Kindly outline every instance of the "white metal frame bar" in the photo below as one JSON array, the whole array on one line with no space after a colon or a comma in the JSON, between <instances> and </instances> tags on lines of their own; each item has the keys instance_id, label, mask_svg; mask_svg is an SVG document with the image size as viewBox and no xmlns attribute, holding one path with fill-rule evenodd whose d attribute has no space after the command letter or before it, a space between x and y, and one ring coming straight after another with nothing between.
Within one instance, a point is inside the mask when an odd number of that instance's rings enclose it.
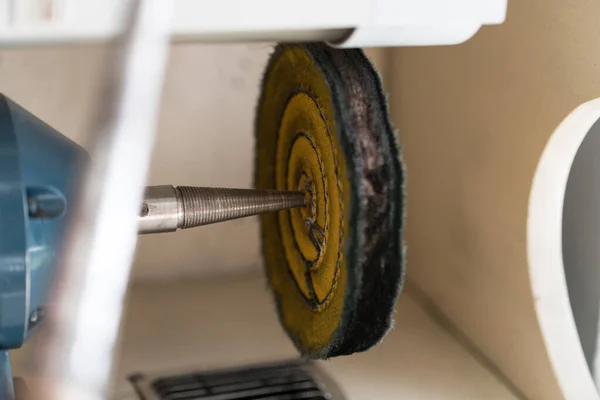
<instances>
[{"instance_id":1,"label":"white metal frame bar","mask_svg":"<svg viewBox=\"0 0 600 400\"><path fill-rule=\"evenodd\" d=\"M114 56L101 102L101 108L93 132L89 163L81 183L79 196L59 259L59 269L51 298L46 333L42 339L43 346L40 352L41 380L35 387L37 398L52 399L102 399L107 397L110 373L137 238L139 205L141 204L155 136L155 128L169 47L168 40L172 1L139 0L128 3L133 5L123 33L117 43L118 51Z\"/></svg>"}]
</instances>

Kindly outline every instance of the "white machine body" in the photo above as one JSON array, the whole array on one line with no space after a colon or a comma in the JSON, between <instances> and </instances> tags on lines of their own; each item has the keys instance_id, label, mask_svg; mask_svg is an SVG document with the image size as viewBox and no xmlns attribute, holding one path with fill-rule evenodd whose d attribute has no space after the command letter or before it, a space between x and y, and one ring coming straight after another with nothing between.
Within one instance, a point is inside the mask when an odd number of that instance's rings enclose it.
<instances>
[{"instance_id":1,"label":"white machine body","mask_svg":"<svg viewBox=\"0 0 600 400\"><path fill-rule=\"evenodd\" d=\"M206 41L288 41L323 40L340 47L439 45L457 44L469 40L483 25L503 23L506 15L507 0L310 0L292 1L270 0L169 0L174 2L174 14L172 24L172 35L175 40ZM116 36L120 30L123 7L129 3L122 0L0 0L0 46L36 44L49 44L103 40Z\"/></svg>"}]
</instances>

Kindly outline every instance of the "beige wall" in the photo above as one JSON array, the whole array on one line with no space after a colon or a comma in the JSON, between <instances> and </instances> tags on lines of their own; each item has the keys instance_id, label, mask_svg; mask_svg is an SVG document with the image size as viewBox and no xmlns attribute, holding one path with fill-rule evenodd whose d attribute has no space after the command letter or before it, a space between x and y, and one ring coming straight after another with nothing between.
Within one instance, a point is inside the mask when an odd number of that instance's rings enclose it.
<instances>
[{"instance_id":1,"label":"beige wall","mask_svg":"<svg viewBox=\"0 0 600 400\"><path fill-rule=\"evenodd\" d=\"M509 2L507 22L503 25L486 28L464 45L440 48L415 48L394 50L390 74L393 90L393 116L400 133L408 166L408 220L407 231L409 276L434 302L508 377L529 399L550 400L561 398L543 346L533 306L526 260L526 228L528 197L536 164L549 137L561 120L576 106L600 95L598 21L600 3L583 0L530 0Z\"/></svg>"},{"instance_id":2,"label":"beige wall","mask_svg":"<svg viewBox=\"0 0 600 400\"><path fill-rule=\"evenodd\" d=\"M385 73L392 90L392 113L405 149L409 183L407 239L409 277L462 332L467 335L530 400L561 400L541 339L531 299L525 249L527 203L533 172L547 139L563 117L577 105L600 94L600 73L597 63L600 47L596 32L600 3L581 0L511 0L506 24L484 29L464 45L440 48L416 48L370 52L380 69L387 65ZM149 183L251 187L253 152L252 123L260 75L271 45L233 45L223 46L177 45L172 50L160 119L158 142ZM93 113L105 52L101 45L0 51L0 90L73 139L84 143L88 118ZM139 279L167 279L214 274L240 274L261 269L256 219L248 219L172 234L140 238L134 274Z\"/></svg>"},{"instance_id":3,"label":"beige wall","mask_svg":"<svg viewBox=\"0 0 600 400\"><path fill-rule=\"evenodd\" d=\"M600 84L597 62L600 46L596 33L600 4L584 1L533 0L510 1L508 19L505 25L484 29L464 45L440 48L416 48L370 52L380 69L387 65L386 78L393 90L392 113L405 148L409 182L407 241L409 249L409 277L496 365L530 399L552 400L561 398L546 357L533 308L527 272L525 245L527 203L533 172L546 141L561 119L578 104L598 96ZM251 185L253 151L252 122L260 75L271 45L232 45L224 46L176 45L172 50L160 119L158 142L149 183L247 187ZM84 142L88 118L93 113L105 52L101 45L0 51L0 90L73 139ZM167 279L214 274L240 274L261 269L256 219L248 219L172 234L144 237L140 239L134 272L137 279Z\"/></svg>"}]
</instances>

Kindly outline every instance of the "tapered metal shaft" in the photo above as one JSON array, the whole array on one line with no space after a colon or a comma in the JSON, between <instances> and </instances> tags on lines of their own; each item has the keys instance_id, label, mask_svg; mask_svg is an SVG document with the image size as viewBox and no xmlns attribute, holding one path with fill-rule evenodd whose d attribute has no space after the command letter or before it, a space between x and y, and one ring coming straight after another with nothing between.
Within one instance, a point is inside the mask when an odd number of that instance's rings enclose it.
<instances>
[{"instance_id":1,"label":"tapered metal shaft","mask_svg":"<svg viewBox=\"0 0 600 400\"><path fill-rule=\"evenodd\" d=\"M175 187L169 186L151 186L146 188L145 194L139 217L139 234L169 232L255 215L263 213L277 211L304 206L306 202L305 194L301 192L266 190L214 188L202 187L189 187L185 186Z\"/></svg>"}]
</instances>

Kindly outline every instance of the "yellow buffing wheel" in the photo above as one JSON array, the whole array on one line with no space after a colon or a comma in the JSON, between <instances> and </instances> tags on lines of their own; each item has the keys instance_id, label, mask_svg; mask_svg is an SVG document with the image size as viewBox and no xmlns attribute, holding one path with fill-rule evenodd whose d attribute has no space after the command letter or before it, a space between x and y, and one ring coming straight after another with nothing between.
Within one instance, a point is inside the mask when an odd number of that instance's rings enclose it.
<instances>
[{"instance_id":1,"label":"yellow buffing wheel","mask_svg":"<svg viewBox=\"0 0 600 400\"><path fill-rule=\"evenodd\" d=\"M365 350L380 341L390 328L393 309L402 283L404 257L401 234L403 217L403 172L397 140L388 118L387 106L378 75L361 50L336 50L321 44L304 45L279 45L271 57L265 72L256 118L256 188L303 191L307 199L307 207L263 215L261 221L262 244L268 279L274 294L282 324L302 354L314 358L325 358Z\"/></svg>"}]
</instances>

